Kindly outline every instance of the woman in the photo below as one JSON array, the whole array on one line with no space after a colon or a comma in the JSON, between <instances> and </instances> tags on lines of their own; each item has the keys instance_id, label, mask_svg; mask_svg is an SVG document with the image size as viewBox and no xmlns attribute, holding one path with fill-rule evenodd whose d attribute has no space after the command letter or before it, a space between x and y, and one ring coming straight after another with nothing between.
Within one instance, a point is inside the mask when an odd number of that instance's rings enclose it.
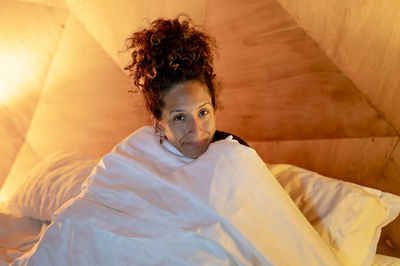
<instances>
[{"instance_id":1,"label":"woman","mask_svg":"<svg viewBox=\"0 0 400 266\"><path fill-rule=\"evenodd\" d=\"M166 139L185 156L195 159L205 152L208 146L212 142L223 139L230 135L224 132L216 131L215 112L217 105L216 76L213 71L213 53L212 41L210 37L194 28L189 20L181 21L177 18L172 20L157 19L152 23L150 28L135 33L128 40L128 49L132 49L132 63L127 67L134 82L143 94L146 102L146 106L150 113L155 133L160 136L160 144ZM239 142L247 146L246 142L235 136Z\"/></svg>"},{"instance_id":2,"label":"woman","mask_svg":"<svg viewBox=\"0 0 400 266\"><path fill-rule=\"evenodd\" d=\"M156 20L149 29L136 33L129 39L133 62L128 67L135 83L142 91L152 116L154 131L149 127L140 128L115 146L113 150L101 159L85 182L79 195L66 203L54 213L53 221L31 252L17 259L14 265L308 265L337 265L334 256L270 172L254 150L239 144L227 134L215 130L215 120L216 94L209 37L189 26L189 21L169 20ZM222 139L210 146L211 141Z\"/></svg>"}]
</instances>

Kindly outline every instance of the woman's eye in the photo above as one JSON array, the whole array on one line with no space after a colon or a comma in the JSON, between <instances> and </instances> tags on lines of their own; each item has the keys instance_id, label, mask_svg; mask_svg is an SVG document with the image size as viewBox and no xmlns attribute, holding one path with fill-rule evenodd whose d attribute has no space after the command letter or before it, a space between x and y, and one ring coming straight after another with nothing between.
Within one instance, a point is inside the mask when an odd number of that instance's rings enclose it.
<instances>
[{"instance_id":1,"label":"woman's eye","mask_svg":"<svg viewBox=\"0 0 400 266\"><path fill-rule=\"evenodd\" d=\"M183 121L184 120L184 116L182 115L178 115L174 117L174 120L177 121Z\"/></svg>"},{"instance_id":2,"label":"woman's eye","mask_svg":"<svg viewBox=\"0 0 400 266\"><path fill-rule=\"evenodd\" d=\"M199 112L200 117L201 116L204 116L208 114L210 112L207 110L203 110Z\"/></svg>"}]
</instances>

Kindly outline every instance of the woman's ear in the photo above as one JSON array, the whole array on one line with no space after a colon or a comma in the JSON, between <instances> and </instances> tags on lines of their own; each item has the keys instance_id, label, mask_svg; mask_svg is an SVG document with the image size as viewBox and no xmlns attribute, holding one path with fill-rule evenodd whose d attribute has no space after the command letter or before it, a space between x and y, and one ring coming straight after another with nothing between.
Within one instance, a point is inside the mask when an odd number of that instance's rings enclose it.
<instances>
[{"instance_id":1,"label":"woman's ear","mask_svg":"<svg viewBox=\"0 0 400 266\"><path fill-rule=\"evenodd\" d=\"M154 132L158 135L160 136L164 136L165 135L163 130L158 119L153 116L155 115L151 115L151 118Z\"/></svg>"},{"instance_id":2,"label":"woman's ear","mask_svg":"<svg viewBox=\"0 0 400 266\"><path fill-rule=\"evenodd\" d=\"M158 123L158 120L153 116L155 115L151 115L152 124L154 129L155 129Z\"/></svg>"},{"instance_id":3,"label":"woman's ear","mask_svg":"<svg viewBox=\"0 0 400 266\"><path fill-rule=\"evenodd\" d=\"M152 115L151 116L152 123L153 125L153 129L156 135L158 135L160 138L160 145L165 141L166 137L165 133L160 124L159 120L157 119Z\"/></svg>"}]
</instances>

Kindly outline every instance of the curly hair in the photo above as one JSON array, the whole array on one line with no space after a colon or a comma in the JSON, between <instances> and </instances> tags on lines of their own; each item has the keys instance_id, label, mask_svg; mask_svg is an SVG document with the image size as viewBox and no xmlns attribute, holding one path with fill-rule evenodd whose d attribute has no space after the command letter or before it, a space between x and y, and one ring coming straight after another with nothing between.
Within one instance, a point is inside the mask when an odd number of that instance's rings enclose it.
<instances>
[{"instance_id":1,"label":"curly hair","mask_svg":"<svg viewBox=\"0 0 400 266\"><path fill-rule=\"evenodd\" d=\"M186 18L180 22L179 17L170 20L162 19L158 19L152 22L149 29L145 29L134 33L126 40L127 50L132 50L131 54L132 62L124 68L129 71L134 84L143 93L147 109L158 119L161 119L161 111L164 106L163 98L173 85L187 81L198 81L206 85L209 90L214 108L216 107L216 76L213 72L213 56L215 45L215 40L203 32L196 30L190 18Z\"/></svg>"}]
</instances>

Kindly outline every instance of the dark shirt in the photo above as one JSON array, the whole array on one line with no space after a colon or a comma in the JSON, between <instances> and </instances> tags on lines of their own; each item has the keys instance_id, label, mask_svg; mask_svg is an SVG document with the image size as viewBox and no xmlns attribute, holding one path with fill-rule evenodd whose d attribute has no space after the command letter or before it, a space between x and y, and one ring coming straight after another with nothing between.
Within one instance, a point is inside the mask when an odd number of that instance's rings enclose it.
<instances>
[{"instance_id":1,"label":"dark shirt","mask_svg":"<svg viewBox=\"0 0 400 266\"><path fill-rule=\"evenodd\" d=\"M236 135L221 131L216 130L212 142L219 141L217 140L222 140L226 138L231 135L232 135L233 139L237 140L239 143L248 147L250 146L243 140L237 136Z\"/></svg>"}]
</instances>

